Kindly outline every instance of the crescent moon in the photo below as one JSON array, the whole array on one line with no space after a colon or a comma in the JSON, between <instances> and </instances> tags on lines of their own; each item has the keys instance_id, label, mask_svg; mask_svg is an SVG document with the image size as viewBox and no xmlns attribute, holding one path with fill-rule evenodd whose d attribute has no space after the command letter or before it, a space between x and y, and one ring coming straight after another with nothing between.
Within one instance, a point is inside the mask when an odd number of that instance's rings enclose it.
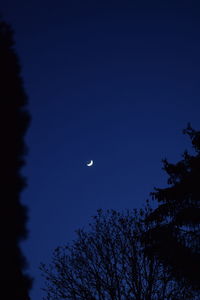
<instances>
[{"instance_id":1,"label":"crescent moon","mask_svg":"<svg viewBox=\"0 0 200 300\"><path fill-rule=\"evenodd\" d=\"M89 167L93 165L93 160L92 160L88 163L87 164L88 168Z\"/></svg>"}]
</instances>

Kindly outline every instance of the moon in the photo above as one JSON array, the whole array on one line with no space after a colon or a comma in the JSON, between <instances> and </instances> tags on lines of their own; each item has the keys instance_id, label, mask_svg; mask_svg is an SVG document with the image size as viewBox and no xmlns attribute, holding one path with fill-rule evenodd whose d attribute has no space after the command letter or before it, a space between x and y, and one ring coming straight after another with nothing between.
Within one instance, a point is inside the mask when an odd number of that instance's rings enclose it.
<instances>
[{"instance_id":1,"label":"moon","mask_svg":"<svg viewBox=\"0 0 200 300\"><path fill-rule=\"evenodd\" d=\"M88 164L87 162L87 166L90 167L92 166L94 162L93 161L92 159Z\"/></svg>"}]
</instances>

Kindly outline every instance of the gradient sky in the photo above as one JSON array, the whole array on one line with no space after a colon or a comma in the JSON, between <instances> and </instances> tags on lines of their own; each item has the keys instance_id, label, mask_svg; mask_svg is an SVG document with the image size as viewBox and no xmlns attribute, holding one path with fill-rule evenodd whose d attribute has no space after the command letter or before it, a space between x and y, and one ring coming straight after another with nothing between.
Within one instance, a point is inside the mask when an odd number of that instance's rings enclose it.
<instances>
[{"instance_id":1,"label":"gradient sky","mask_svg":"<svg viewBox=\"0 0 200 300\"><path fill-rule=\"evenodd\" d=\"M16 48L23 68L22 76L29 99L29 108L33 119L26 138L29 149L26 168L22 171L28 178L28 188L22 193L23 201L29 208L29 238L23 245L23 250L29 262L29 273L36 279L31 295L33 300L41 300L43 293L40 289L44 284L37 266L42 262L49 262L54 248L73 239L75 230L88 224L98 208L129 209L142 206L155 186L166 186L166 177L162 170L161 159L167 157L169 161L176 162L186 148L190 149L189 139L181 133L189 121L195 129L200 129L200 6L199 1L133 1L122 1L40 0L5 0L0 7L0 11L5 20L12 24L15 31ZM94 159L94 166L89 169L86 165L86 161Z\"/></svg>"}]
</instances>

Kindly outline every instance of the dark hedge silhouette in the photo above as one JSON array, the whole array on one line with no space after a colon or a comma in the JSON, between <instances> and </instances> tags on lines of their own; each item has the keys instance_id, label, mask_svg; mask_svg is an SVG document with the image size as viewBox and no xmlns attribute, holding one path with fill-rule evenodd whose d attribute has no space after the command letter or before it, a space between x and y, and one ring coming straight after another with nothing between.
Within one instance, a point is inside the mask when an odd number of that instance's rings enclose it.
<instances>
[{"instance_id":1,"label":"dark hedge silhouette","mask_svg":"<svg viewBox=\"0 0 200 300\"><path fill-rule=\"evenodd\" d=\"M150 215L146 221L151 222L154 226L145 237L148 250L150 255L155 254L167 265L171 267L171 272L179 279L185 278L191 284L194 289L200 290L200 131L196 131L189 125L184 131L190 138L196 155L190 155L186 150L183 155L183 159L176 164L172 164L165 160L163 161L164 169L169 176L168 182L169 187L160 189L156 188L152 195L159 205Z\"/></svg>"},{"instance_id":2,"label":"dark hedge silhouette","mask_svg":"<svg viewBox=\"0 0 200 300\"><path fill-rule=\"evenodd\" d=\"M171 300L196 299L192 290L184 284L178 284L168 272L167 267L165 267L153 256L149 257L145 255L144 247L141 242L141 237L144 231L149 229L142 220L148 210L145 211L141 210L132 212L120 213L113 210L105 213L99 210L97 215L93 219L88 232L84 230L78 230L76 239L71 245L64 247L58 247L54 252L52 262L49 266L42 264L41 269L46 280L46 297L43 299L54 300L68 299L79 300Z\"/></svg>"},{"instance_id":3,"label":"dark hedge silhouette","mask_svg":"<svg viewBox=\"0 0 200 300\"><path fill-rule=\"evenodd\" d=\"M18 243L23 239L27 237L26 225L27 217L26 207L20 203L20 194L25 186L25 180L19 172L24 164L24 156L26 152L24 141L24 135L29 124L30 117L25 107L27 103L27 97L24 91L22 80L20 74L20 68L19 61L14 49L13 32L8 24L0 20L0 103L1 107L0 112L0 123L1 133L0 140L1 144L0 148L1 184L1 208L0 212L1 234L0 259L1 260L0 269L1 294L3 299L22 300L29 300L29 290L31 286L31 279L23 273L26 266L26 261L22 254Z\"/></svg>"}]
</instances>

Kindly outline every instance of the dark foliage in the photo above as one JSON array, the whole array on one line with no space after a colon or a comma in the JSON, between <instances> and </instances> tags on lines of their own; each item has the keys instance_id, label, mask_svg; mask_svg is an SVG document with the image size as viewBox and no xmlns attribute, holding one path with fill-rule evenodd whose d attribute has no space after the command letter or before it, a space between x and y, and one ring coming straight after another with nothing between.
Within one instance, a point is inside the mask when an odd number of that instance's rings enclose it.
<instances>
[{"instance_id":1,"label":"dark foliage","mask_svg":"<svg viewBox=\"0 0 200 300\"><path fill-rule=\"evenodd\" d=\"M196 155L191 155L186 151L183 155L183 159L175 164L171 164L166 160L163 161L164 169L169 176L168 182L169 186L161 189L156 188L152 195L159 205L149 216L146 221L155 225L146 236L146 241L150 255L157 254L160 259L171 268L171 272L179 279L185 278L195 289L200 290L200 132L193 129L189 125L184 131L190 138Z\"/></svg>"},{"instance_id":2,"label":"dark foliage","mask_svg":"<svg viewBox=\"0 0 200 300\"><path fill-rule=\"evenodd\" d=\"M26 208L20 202L20 194L25 186L25 180L20 173L20 169L24 164L24 157L26 150L24 143L24 135L29 124L29 115L25 108L27 102L27 98L23 88L22 80L20 74L20 67L18 59L14 49L13 37L13 33L9 25L0 20L0 103L1 107L0 114L0 123L1 133L0 140L1 144L0 149L1 181L1 213L0 217L1 227L1 242L0 251L1 269L0 273L1 291L2 299L25 300L29 299L28 293L31 286L31 281L29 277L23 273L26 266L26 261L22 254L18 243L27 236L26 226L27 216Z\"/></svg>"},{"instance_id":3,"label":"dark foliage","mask_svg":"<svg viewBox=\"0 0 200 300\"><path fill-rule=\"evenodd\" d=\"M47 294L45 299L52 300L70 299L78 300L171 300L196 299L192 290L184 284L177 283L169 273L167 267L165 267L153 256L149 257L145 255L144 247L141 242L141 237L145 231L150 228L142 221L148 209L145 211L120 213L115 211L108 211L104 214L100 209L94 218L89 231L78 230L76 239L71 245L64 247L58 247L54 252L52 262L49 266L42 264L41 269L45 278L46 287L45 290Z\"/></svg>"}]
</instances>

